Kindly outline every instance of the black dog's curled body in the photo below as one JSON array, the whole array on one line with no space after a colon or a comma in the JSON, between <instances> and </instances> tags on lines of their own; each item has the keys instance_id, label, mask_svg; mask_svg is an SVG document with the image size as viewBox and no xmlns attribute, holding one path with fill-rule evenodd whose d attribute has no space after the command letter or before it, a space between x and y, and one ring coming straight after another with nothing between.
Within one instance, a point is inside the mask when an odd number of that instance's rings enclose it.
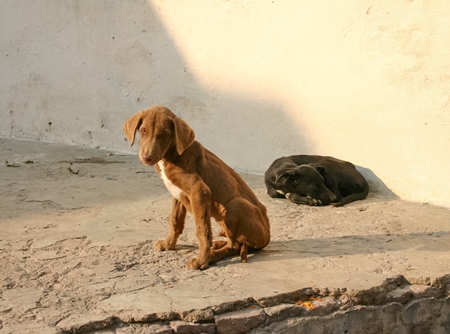
<instances>
[{"instance_id":1,"label":"black dog's curled body","mask_svg":"<svg viewBox=\"0 0 450 334\"><path fill-rule=\"evenodd\" d=\"M281 198L285 197L297 204L304 204L313 206L320 205L327 205L342 206L351 202L364 199L368 194L369 190L369 186L365 178L360 174L352 163L327 156L307 155L294 155L276 159L271 165L265 173L265 184L267 188L267 193L274 198Z\"/></svg>"}]
</instances>

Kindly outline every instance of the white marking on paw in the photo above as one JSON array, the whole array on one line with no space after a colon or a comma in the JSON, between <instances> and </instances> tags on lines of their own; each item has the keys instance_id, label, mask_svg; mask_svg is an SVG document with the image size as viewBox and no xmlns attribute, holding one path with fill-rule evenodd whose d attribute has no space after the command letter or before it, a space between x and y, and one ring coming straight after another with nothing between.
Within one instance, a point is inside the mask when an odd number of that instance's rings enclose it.
<instances>
[{"instance_id":1,"label":"white marking on paw","mask_svg":"<svg viewBox=\"0 0 450 334\"><path fill-rule=\"evenodd\" d=\"M160 167L161 176L162 180L163 180L166 187L170 194L175 198L179 200L182 192L182 190L171 182L167 177L164 171L164 164L163 160L160 160L158 163L159 169Z\"/></svg>"}]
</instances>

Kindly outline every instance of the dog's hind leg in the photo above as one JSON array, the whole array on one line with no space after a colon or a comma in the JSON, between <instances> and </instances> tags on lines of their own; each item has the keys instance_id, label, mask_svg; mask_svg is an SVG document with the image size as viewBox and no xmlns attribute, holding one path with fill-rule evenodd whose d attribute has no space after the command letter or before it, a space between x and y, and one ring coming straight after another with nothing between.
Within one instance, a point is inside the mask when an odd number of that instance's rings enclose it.
<instances>
[{"instance_id":1,"label":"dog's hind leg","mask_svg":"<svg viewBox=\"0 0 450 334\"><path fill-rule=\"evenodd\" d=\"M179 236L183 231L185 223L186 211L187 211L184 205L178 200L174 198L172 204L172 210L169 221L169 231L165 239L157 241L154 245L156 249L161 251L170 250L174 250Z\"/></svg>"},{"instance_id":2,"label":"dog's hind leg","mask_svg":"<svg viewBox=\"0 0 450 334\"><path fill-rule=\"evenodd\" d=\"M240 247L236 248L230 247L229 246L227 242L222 248L216 249L212 249L210 263L215 263L219 261L228 257L237 256L240 252Z\"/></svg>"},{"instance_id":3,"label":"dog's hind leg","mask_svg":"<svg viewBox=\"0 0 450 334\"><path fill-rule=\"evenodd\" d=\"M212 245L211 249L214 250L222 248L228 244L228 241L222 240L218 240L220 241L213 241L213 245Z\"/></svg>"},{"instance_id":4,"label":"dog's hind leg","mask_svg":"<svg viewBox=\"0 0 450 334\"><path fill-rule=\"evenodd\" d=\"M270 241L270 227L268 219L263 208L258 207L247 200L242 198L235 198L227 204L226 208L225 225L225 233L228 238L228 244L220 250L220 255L224 257L240 254L242 262L247 262L247 257L248 249L251 248L256 250L261 249L268 245ZM217 253L215 257L220 256Z\"/></svg>"}]
</instances>

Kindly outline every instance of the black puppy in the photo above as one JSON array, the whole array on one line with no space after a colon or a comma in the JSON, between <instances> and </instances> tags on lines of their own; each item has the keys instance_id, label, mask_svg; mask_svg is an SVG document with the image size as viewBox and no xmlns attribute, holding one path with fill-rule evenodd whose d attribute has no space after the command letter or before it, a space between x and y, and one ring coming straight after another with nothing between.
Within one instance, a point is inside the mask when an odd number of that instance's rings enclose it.
<instances>
[{"instance_id":1,"label":"black puppy","mask_svg":"<svg viewBox=\"0 0 450 334\"><path fill-rule=\"evenodd\" d=\"M285 197L297 204L304 204L313 206L320 205L327 205L333 203L334 206L342 206L348 203L366 198L369 191L369 186L366 180L356 169L352 163L331 157L311 155L294 155L292 156L279 158L274 161L265 173L265 182L267 189L267 193L274 198L280 198Z\"/></svg>"}]
</instances>

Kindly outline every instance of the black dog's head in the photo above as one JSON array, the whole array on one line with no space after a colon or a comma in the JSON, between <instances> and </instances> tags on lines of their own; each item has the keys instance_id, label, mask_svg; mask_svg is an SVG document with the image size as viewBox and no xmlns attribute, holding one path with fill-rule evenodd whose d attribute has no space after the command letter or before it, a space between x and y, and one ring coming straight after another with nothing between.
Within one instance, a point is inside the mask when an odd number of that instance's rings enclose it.
<instances>
[{"instance_id":1,"label":"black dog's head","mask_svg":"<svg viewBox=\"0 0 450 334\"><path fill-rule=\"evenodd\" d=\"M275 182L277 189L279 189L285 193L295 193L304 196L309 196L320 201L323 205L327 205L334 201L336 197L325 185L324 178L325 168L321 166L313 166L305 164L290 168L282 171L277 174Z\"/></svg>"}]
</instances>

